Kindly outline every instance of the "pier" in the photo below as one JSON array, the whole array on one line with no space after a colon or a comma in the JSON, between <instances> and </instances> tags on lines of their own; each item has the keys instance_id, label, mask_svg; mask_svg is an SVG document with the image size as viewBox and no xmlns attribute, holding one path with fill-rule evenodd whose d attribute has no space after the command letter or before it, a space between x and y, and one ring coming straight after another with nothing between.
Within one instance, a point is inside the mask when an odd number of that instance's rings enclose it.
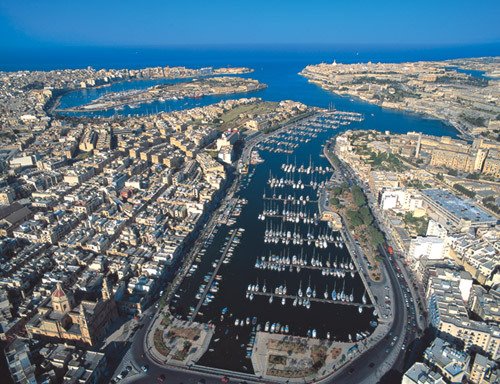
<instances>
[{"instance_id":1,"label":"pier","mask_svg":"<svg viewBox=\"0 0 500 384\"><path fill-rule=\"evenodd\" d=\"M335 300L310 297L303 296L302 298L311 302L325 303L332 304L337 304L356 307L369 308L373 308L373 304L368 304L356 303L348 301ZM289 299L292 301L299 298L299 296L293 295L276 294L271 292L251 292L255 296L259 296L257 295L269 297L273 296L274 298L283 299L281 298Z\"/></svg>"},{"instance_id":2,"label":"pier","mask_svg":"<svg viewBox=\"0 0 500 384\"><path fill-rule=\"evenodd\" d=\"M263 198L264 200L275 201L279 201L281 202L294 204L295 201L300 203L295 203L295 205L302 206L304 201L307 203L316 203L319 201L317 200L310 200L312 199L307 200L300 200L296 198L288 199L287 198L271 197L264 196Z\"/></svg>"},{"instance_id":3,"label":"pier","mask_svg":"<svg viewBox=\"0 0 500 384\"><path fill-rule=\"evenodd\" d=\"M341 268L330 267L322 266L304 265L298 264L291 264L269 261L261 261L263 268L255 267L258 269L268 269L273 267L296 268L314 270L321 270L328 271L328 273L333 272L339 272L347 274L348 273L358 273L357 269Z\"/></svg>"},{"instance_id":4,"label":"pier","mask_svg":"<svg viewBox=\"0 0 500 384\"><path fill-rule=\"evenodd\" d=\"M234 239L238 233L238 229L234 229L232 233L230 238L227 244L224 249L223 253L217 264L215 269L209 280L197 305L194 311L189 320L191 322L193 322L197 315L205 299L207 294L209 291L221 265L226 257L230 247Z\"/></svg>"}]
</instances>

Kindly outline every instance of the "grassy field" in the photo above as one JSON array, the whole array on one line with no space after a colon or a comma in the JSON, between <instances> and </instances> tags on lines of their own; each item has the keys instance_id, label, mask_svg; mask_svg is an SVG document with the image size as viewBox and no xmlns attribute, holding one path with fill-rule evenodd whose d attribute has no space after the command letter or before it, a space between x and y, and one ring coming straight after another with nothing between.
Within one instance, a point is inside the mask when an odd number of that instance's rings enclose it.
<instances>
[{"instance_id":1,"label":"grassy field","mask_svg":"<svg viewBox=\"0 0 500 384\"><path fill-rule=\"evenodd\" d=\"M248 114L259 115L268 113L273 111L276 106L276 102L259 102L245 105L241 105L231 110L224 114L221 118L222 122L220 126L220 130L224 130L228 129L237 128L241 126L248 119L245 117L241 118L240 115L243 114Z\"/></svg>"}]
</instances>

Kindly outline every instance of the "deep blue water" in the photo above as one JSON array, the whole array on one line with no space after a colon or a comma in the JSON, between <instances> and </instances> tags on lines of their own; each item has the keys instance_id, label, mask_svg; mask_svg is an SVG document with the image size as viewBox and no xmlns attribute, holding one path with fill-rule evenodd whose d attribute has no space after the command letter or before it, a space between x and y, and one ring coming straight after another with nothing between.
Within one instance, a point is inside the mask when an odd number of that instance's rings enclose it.
<instances>
[{"instance_id":1,"label":"deep blue water","mask_svg":"<svg viewBox=\"0 0 500 384\"><path fill-rule=\"evenodd\" d=\"M365 121L355 126L366 129L388 130L396 132L419 131L430 134L456 136L456 130L439 121L396 111L384 110L376 106L327 92L312 84L297 74L308 64L337 61L347 63L373 61L371 62L398 62L424 60L439 60L500 54L500 43L480 46L436 48L415 47L411 48L341 47L314 46L246 47L151 48L145 49L123 48L81 48L71 47L64 49L23 52L4 52L0 57L0 69L5 70L35 69L44 70L93 66L95 68L138 68L152 66L170 66L183 65L188 67L219 66L248 66L256 71L249 75L268 85L267 89L246 95L231 95L219 97L206 97L196 100L184 100L154 103L135 109L126 108L121 114L142 114L181 109L210 104L219 100L244 96L255 96L272 101L291 99L313 106L326 107L332 104L338 109L358 111L365 115ZM60 107L69 107L81 104L100 96L105 92L141 87L146 87L166 80L155 81L125 82L101 89L77 91L63 97ZM99 114L105 116L113 115L115 111L106 111Z\"/></svg>"}]
</instances>

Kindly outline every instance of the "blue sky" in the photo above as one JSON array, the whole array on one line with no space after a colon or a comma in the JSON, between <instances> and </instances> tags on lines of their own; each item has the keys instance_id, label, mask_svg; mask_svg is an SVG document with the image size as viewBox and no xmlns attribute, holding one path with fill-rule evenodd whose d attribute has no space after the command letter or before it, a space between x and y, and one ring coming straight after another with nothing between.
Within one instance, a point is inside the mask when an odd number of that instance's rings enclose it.
<instances>
[{"instance_id":1,"label":"blue sky","mask_svg":"<svg viewBox=\"0 0 500 384\"><path fill-rule=\"evenodd\" d=\"M0 0L0 47L28 49L43 46L138 46L269 44L397 45L455 45L500 43L500 1L428 0L396 1L358 0L310 0L306 1L286 0L268 0L226 1L220 0L188 1L165 0L161 1L102 0L66 1L46 0Z\"/></svg>"}]
</instances>

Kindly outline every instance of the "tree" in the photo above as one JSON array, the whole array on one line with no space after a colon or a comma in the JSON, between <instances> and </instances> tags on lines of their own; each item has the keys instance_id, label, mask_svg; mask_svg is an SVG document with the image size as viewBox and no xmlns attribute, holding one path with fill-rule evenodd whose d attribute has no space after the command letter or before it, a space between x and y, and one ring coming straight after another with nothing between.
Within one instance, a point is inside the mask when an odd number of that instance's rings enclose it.
<instances>
[{"instance_id":1,"label":"tree","mask_svg":"<svg viewBox=\"0 0 500 384\"><path fill-rule=\"evenodd\" d=\"M363 221L359 215L358 211L350 210L347 213L348 218L352 226L355 227L359 226L363 224Z\"/></svg>"},{"instance_id":2,"label":"tree","mask_svg":"<svg viewBox=\"0 0 500 384\"><path fill-rule=\"evenodd\" d=\"M335 186L337 187L334 187L332 191L335 196L341 195L343 192L343 188L339 186Z\"/></svg>"},{"instance_id":3,"label":"tree","mask_svg":"<svg viewBox=\"0 0 500 384\"><path fill-rule=\"evenodd\" d=\"M351 190L352 196L353 196L353 200L356 205L356 206L361 207L366 204L366 199L363 192L359 186L353 186Z\"/></svg>"},{"instance_id":4,"label":"tree","mask_svg":"<svg viewBox=\"0 0 500 384\"><path fill-rule=\"evenodd\" d=\"M376 247L383 244L385 241L383 234L376 228L372 225L368 227L368 234L370 238L372 246Z\"/></svg>"},{"instance_id":5,"label":"tree","mask_svg":"<svg viewBox=\"0 0 500 384\"><path fill-rule=\"evenodd\" d=\"M489 202L494 202L495 200L495 198L491 195L489 196L488 196L482 199L483 204L485 204Z\"/></svg>"},{"instance_id":6,"label":"tree","mask_svg":"<svg viewBox=\"0 0 500 384\"><path fill-rule=\"evenodd\" d=\"M469 173L466 177L467 179L478 180L480 176L478 173Z\"/></svg>"},{"instance_id":7,"label":"tree","mask_svg":"<svg viewBox=\"0 0 500 384\"><path fill-rule=\"evenodd\" d=\"M340 200L336 197L332 197L330 201L333 206L338 207L340 206Z\"/></svg>"},{"instance_id":8,"label":"tree","mask_svg":"<svg viewBox=\"0 0 500 384\"><path fill-rule=\"evenodd\" d=\"M452 186L457 190L466 196L470 198L474 198L476 194L474 191L472 191L460 184L457 183Z\"/></svg>"},{"instance_id":9,"label":"tree","mask_svg":"<svg viewBox=\"0 0 500 384\"><path fill-rule=\"evenodd\" d=\"M359 214L362 220L365 225L370 225L373 221L373 217L368 206L364 205L366 206L361 207L359 211Z\"/></svg>"}]
</instances>

